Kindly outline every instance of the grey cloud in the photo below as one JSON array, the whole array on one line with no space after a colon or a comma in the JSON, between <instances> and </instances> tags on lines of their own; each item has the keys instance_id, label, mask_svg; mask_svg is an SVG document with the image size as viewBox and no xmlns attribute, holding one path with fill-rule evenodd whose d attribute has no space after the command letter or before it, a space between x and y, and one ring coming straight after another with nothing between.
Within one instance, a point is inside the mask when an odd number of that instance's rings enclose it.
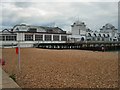
<instances>
[{"instance_id":1,"label":"grey cloud","mask_svg":"<svg viewBox=\"0 0 120 90\"><path fill-rule=\"evenodd\" d=\"M25 8L32 6L32 2L13 2L13 3L16 7Z\"/></svg>"},{"instance_id":2,"label":"grey cloud","mask_svg":"<svg viewBox=\"0 0 120 90\"><path fill-rule=\"evenodd\" d=\"M26 23L34 25L50 25L54 24L55 21L56 25L68 31L70 30L70 26L73 22L79 18L79 20L83 21L88 25L86 26L94 30L97 30L102 26L107 23L111 23L117 27L118 16L117 13L117 8L116 4L118 3L105 2L95 3L83 2L85 3L77 2L67 2L61 3L63 2L55 3L57 2L37 3L30 3L26 2L24 3L12 3L9 5L13 5L13 8L9 9L10 8L3 8L3 26L9 27L10 25L11 27L14 26L16 24L22 23Z\"/></svg>"},{"instance_id":3,"label":"grey cloud","mask_svg":"<svg viewBox=\"0 0 120 90\"><path fill-rule=\"evenodd\" d=\"M120 2L119 0L118 7L118 29L120 32Z\"/></svg>"}]
</instances>

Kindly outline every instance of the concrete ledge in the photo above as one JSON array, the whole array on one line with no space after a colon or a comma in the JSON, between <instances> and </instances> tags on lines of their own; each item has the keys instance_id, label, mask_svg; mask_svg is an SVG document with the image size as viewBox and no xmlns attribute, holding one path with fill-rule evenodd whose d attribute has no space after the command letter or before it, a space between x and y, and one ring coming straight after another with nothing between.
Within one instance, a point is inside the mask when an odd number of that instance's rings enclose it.
<instances>
[{"instance_id":1,"label":"concrete ledge","mask_svg":"<svg viewBox=\"0 0 120 90\"><path fill-rule=\"evenodd\" d=\"M14 80L13 81L3 69L1 73L0 71L1 74L2 72L1 76L2 74L2 83L0 83L0 88L1 86L2 90L14 89L18 90L22 90Z\"/></svg>"}]
</instances>

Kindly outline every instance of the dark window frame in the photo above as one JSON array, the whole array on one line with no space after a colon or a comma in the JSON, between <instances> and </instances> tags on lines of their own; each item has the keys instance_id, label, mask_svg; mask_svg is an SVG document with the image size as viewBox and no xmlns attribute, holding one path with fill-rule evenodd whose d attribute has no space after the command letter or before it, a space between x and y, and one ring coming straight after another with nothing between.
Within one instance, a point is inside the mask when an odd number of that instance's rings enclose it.
<instances>
[{"instance_id":1,"label":"dark window frame","mask_svg":"<svg viewBox=\"0 0 120 90\"><path fill-rule=\"evenodd\" d=\"M61 41L67 41L67 36L61 36Z\"/></svg>"},{"instance_id":2,"label":"dark window frame","mask_svg":"<svg viewBox=\"0 0 120 90\"><path fill-rule=\"evenodd\" d=\"M43 41L43 35L35 35L35 41Z\"/></svg>"},{"instance_id":3,"label":"dark window frame","mask_svg":"<svg viewBox=\"0 0 120 90\"><path fill-rule=\"evenodd\" d=\"M52 35L45 35L44 38L45 36L45 41L52 41Z\"/></svg>"},{"instance_id":4,"label":"dark window frame","mask_svg":"<svg viewBox=\"0 0 120 90\"><path fill-rule=\"evenodd\" d=\"M59 35L53 35L53 41L59 41Z\"/></svg>"},{"instance_id":5,"label":"dark window frame","mask_svg":"<svg viewBox=\"0 0 120 90\"><path fill-rule=\"evenodd\" d=\"M25 34L25 41L33 41L33 35L31 34Z\"/></svg>"}]
</instances>

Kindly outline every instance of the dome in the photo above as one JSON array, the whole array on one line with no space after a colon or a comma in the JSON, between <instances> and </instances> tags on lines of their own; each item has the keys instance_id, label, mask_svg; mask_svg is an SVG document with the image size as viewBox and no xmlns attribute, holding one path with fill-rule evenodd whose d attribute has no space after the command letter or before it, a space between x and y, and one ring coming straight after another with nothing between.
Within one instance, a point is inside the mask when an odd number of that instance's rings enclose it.
<instances>
[{"instance_id":1,"label":"dome","mask_svg":"<svg viewBox=\"0 0 120 90\"><path fill-rule=\"evenodd\" d=\"M108 23L104 26L107 28L111 28L110 29L114 27L112 24Z\"/></svg>"},{"instance_id":2,"label":"dome","mask_svg":"<svg viewBox=\"0 0 120 90\"><path fill-rule=\"evenodd\" d=\"M100 31L104 31L107 32L113 30L118 30L114 27L116 26L111 25L113 24L108 23L106 25L105 23L105 27L104 25L100 30Z\"/></svg>"},{"instance_id":3,"label":"dome","mask_svg":"<svg viewBox=\"0 0 120 90\"><path fill-rule=\"evenodd\" d=\"M79 24L84 24L84 22L82 22L78 20L78 21L73 22L78 25Z\"/></svg>"}]
</instances>

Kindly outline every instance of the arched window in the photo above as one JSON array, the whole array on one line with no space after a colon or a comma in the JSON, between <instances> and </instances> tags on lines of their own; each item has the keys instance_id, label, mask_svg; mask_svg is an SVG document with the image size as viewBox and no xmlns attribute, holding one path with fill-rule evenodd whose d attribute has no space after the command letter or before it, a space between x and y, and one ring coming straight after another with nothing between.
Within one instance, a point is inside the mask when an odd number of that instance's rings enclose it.
<instances>
[{"instance_id":1,"label":"arched window","mask_svg":"<svg viewBox=\"0 0 120 90\"><path fill-rule=\"evenodd\" d=\"M82 36L81 41L84 41L84 37L83 38Z\"/></svg>"},{"instance_id":2,"label":"arched window","mask_svg":"<svg viewBox=\"0 0 120 90\"><path fill-rule=\"evenodd\" d=\"M16 31L19 31L19 28L16 28Z\"/></svg>"},{"instance_id":3,"label":"arched window","mask_svg":"<svg viewBox=\"0 0 120 90\"><path fill-rule=\"evenodd\" d=\"M94 32L94 36L96 37L97 36Z\"/></svg>"},{"instance_id":4,"label":"arched window","mask_svg":"<svg viewBox=\"0 0 120 90\"><path fill-rule=\"evenodd\" d=\"M105 37L105 34L102 35Z\"/></svg>"},{"instance_id":5,"label":"arched window","mask_svg":"<svg viewBox=\"0 0 120 90\"><path fill-rule=\"evenodd\" d=\"M108 37L111 37L109 36L111 35L107 34Z\"/></svg>"},{"instance_id":6,"label":"arched window","mask_svg":"<svg viewBox=\"0 0 120 90\"><path fill-rule=\"evenodd\" d=\"M88 33L88 36L91 36L91 33Z\"/></svg>"},{"instance_id":7,"label":"arched window","mask_svg":"<svg viewBox=\"0 0 120 90\"><path fill-rule=\"evenodd\" d=\"M101 37L101 34L99 34L99 37Z\"/></svg>"},{"instance_id":8,"label":"arched window","mask_svg":"<svg viewBox=\"0 0 120 90\"><path fill-rule=\"evenodd\" d=\"M112 38L110 38L110 41L112 41Z\"/></svg>"}]
</instances>

